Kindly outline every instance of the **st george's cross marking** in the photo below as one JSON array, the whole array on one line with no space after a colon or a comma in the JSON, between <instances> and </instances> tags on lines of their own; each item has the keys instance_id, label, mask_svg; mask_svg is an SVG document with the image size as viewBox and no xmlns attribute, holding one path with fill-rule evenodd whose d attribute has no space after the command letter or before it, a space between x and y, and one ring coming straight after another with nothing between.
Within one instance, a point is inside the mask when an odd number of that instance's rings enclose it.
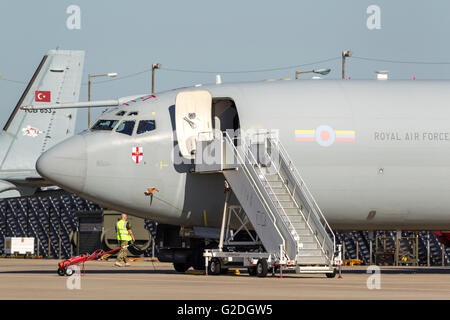
<instances>
[{"instance_id":1,"label":"st george's cross marking","mask_svg":"<svg viewBox=\"0 0 450 320\"><path fill-rule=\"evenodd\" d=\"M132 158L133 162L137 164L141 162L143 159L143 147L133 147L132 150Z\"/></svg>"}]
</instances>

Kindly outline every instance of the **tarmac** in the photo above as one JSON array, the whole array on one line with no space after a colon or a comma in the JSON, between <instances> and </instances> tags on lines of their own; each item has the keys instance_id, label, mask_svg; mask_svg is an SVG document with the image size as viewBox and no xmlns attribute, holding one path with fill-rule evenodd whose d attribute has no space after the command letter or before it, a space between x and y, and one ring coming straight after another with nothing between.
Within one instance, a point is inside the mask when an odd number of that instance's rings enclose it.
<instances>
[{"instance_id":1,"label":"tarmac","mask_svg":"<svg viewBox=\"0 0 450 320\"><path fill-rule=\"evenodd\" d=\"M249 276L246 270L242 269L240 275L230 274L214 276L192 271L182 274L175 272L171 264L147 261L136 261L129 267L114 267L112 261L92 261L85 264L86 272L77 277L60 276L56 273L58 260L28 259L0 259L0 300L56 299L61 300L91 299L138 300L144 299L157 300L201 300L220 299L244 300L265 299L272 300L283 299L294 300L317 299L442 299L448 300L450 296L450 267L381 267L380 278L374 279L372 274L367 273L367 266L343 267L342 279L337 277L330 279L318 274L310 275L290 273L283 273L283 279L278 276L262 278ZM118 290L127 292L126 297L117 295Z\"/></svg>"}]
</instances>

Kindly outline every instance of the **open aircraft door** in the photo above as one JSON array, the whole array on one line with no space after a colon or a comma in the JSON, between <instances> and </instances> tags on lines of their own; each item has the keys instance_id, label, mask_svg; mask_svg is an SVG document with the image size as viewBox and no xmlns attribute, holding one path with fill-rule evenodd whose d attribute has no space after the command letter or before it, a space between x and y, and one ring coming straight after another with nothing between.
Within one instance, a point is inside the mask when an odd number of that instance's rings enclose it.
<instances>
[{"instance_id":1,"label":"open aircraft door","mask_svg":"<svg viewBox=\"0 0 450 320\"><path fill-rule=\"evenodd\" d=\"M175 119L178 143L180 151L183 157L194 160L196 151L197 139L206 140L213 140L212 115L212 97L209 91L203 90L196 90L194 91L187 91L181 92L176 96L175 113Z\"/></svg>"}]
</instances>

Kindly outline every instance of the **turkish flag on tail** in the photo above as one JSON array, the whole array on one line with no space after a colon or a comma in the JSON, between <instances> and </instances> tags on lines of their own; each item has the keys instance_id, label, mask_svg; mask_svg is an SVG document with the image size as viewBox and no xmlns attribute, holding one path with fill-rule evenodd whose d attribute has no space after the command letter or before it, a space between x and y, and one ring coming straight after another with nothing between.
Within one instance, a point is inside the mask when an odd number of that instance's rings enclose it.
<instances>
[{"instance_id":1,"label":"turkish flag on tail","mask_svg":"<svg viewBox=\"0 0 450 320\"><path fill-rule=\"evenodd\" d=\"M38 102L51 102L51 92L49 91L35 91L35 101Z\"/></svg>"}]
</instances>

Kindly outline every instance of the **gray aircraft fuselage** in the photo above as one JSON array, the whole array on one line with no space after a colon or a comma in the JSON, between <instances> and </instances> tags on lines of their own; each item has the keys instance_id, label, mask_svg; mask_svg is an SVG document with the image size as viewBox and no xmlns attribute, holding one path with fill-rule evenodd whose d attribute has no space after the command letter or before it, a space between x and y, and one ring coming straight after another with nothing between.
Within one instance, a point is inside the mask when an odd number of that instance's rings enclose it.
<instances>
[{"instance_id":1,"label":"gray aircraft fuselage","mask_svg":"<svg viewBox=\"0 0 450 320\"><path fill-rule=\"evenodd\" d=\"M118 120L113 130L88 130L63 142L49 150L38 160L37 169L40 174L61 187L107 207L164 223L186 226L205 226L214 227L220 226L224 199L224 178L222 174L197 174L188 172L190 165L173 164L178 155L175 122L175 101L177 93L188 90L208 90L214 98L229 98L235 102L241 130L253 128L278 129L281 140L331 226L338 229L450 230L450 83L442 81L359 81L298 80L212 85L174 90L136 99L105 112L99 119ZM132 136L115 131L122 120L155 120L156 129L137 135L135 126ZM122 110L127 112L123 117L116 114ZM157 188L150 194L146 191ZM127 115L135 111L138 115Z\"/></svg>"}]
</instances>

